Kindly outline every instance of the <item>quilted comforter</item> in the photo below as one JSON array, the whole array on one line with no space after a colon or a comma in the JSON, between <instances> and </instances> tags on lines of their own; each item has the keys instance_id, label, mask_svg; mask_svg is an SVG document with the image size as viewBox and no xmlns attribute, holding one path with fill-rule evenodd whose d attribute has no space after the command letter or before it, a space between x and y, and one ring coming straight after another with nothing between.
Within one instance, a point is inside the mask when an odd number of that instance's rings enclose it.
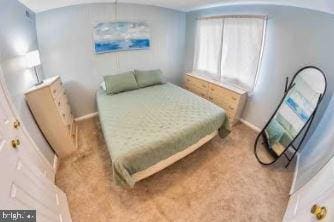
<instances>
[{"instance_id":1,"label":"quilted comforter","mask_svg":"<svg viewBox=\"0 0 334 222\"><path fill-rule=\"evenodd\" d=\"M113 176L116 183L122 185L134 186L135 182L131 176L135 173L144 170L153 165L183 150L208 135L219 129L219 135L224 138L229 132L229 124L224 110L208 101L172 84L168 83L112 95L108 95L102 90L97 91L97 103L102 129L112 161Z\"/></svg>"}]
</instances>

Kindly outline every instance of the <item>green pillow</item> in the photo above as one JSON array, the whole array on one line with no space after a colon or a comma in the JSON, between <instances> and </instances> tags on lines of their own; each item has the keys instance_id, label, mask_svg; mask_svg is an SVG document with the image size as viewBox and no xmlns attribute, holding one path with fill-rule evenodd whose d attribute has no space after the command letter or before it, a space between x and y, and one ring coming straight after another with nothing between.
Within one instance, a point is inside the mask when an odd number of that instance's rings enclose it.
<instances>
[{"instance_id":1,"label":"green pillow","mask_svg":"<svg viewBox=\"0 0 334 222\"><path fill-rule=\"evenodd\" d=\"M159 69L157 70L149 70L145 71L141 70L135 70L135 77L137 81L139 87L145 87L164 83L162 71Z\"/></svg>"},{"instance_id":2,"label":"green pillow","mask_svg":"<svg viewBox=\"0 0 334 222\"><path fill-rule=\"evenodd\" d=\"M106 93L109 94L114 94L122 92L131 90L138 89L138 85L135 78L133 70L129 72L121 73L120 74L104 76L104 79L106 87Z\"/></svg>"}]
</instances>

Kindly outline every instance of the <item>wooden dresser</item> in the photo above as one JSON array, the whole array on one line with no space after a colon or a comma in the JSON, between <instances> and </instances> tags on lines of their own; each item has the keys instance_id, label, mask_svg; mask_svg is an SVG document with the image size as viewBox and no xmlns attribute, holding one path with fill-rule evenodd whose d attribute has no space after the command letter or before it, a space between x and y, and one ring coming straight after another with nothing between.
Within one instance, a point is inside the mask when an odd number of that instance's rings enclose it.
<instances>
[{"instance_id":1,"label":"wooden dresser","mask_svg":"<svg viewBox=\"0 0 334 222\"><path fill-rule=\"evenodd\" d=\"M35 119L41 130L51 146L60 158L67 156L77 149L77 127L75 124L64 88L61 80L59 76L56 76L45 80L41 85L35 86L28 90L25 94L26 100Z\"/></svg>"},{"instance_id":2,"label":"wooden dresser","mask_svg":"<svg viewBox=\"0 0 334 222\"><path fill-rule=\"evenodd\" d=\"M184 77L184 88L202 97L211 101L225 110L229 118L230 122L232 126L236 124L240 120L245 104L247 100L247 92L236 87L230 86L193 74L187 73Z\"/></svg>"}]
</instances>

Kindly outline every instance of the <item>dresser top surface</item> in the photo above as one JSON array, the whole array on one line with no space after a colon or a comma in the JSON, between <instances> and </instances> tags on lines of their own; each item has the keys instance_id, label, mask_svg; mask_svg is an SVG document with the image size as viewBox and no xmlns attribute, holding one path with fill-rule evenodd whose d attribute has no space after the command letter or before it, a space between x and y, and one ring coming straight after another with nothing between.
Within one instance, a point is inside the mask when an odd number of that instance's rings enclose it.
<instances>
[{"instance_id":1,"label":"dresser top surface","mask_svg":"<svg viewBox=\"0 0 334 222\"><path fill-rule=\"evenodd\" d=\"M51 77L47 79L43 80L43 83L39 85L36 85L32 87L25 92L25 94L29 94L30 93L43 88L48 87L58 80L59 79L61 78L58 76L53 76L55 77Z\"/></svg>"},{"instance_id":2,"label":"dresser top surface","mask_svg":"<svg viewBox=\"0 0 334 222\"><path fill-rule=\"evenodd\" d=\"M227 89L235 92L241 95L242 94L247 94L247 91L242 89L229 84L220 82L216 80L209 78L199 74L193 73L186 73L186 75L203 80L209 82L218 86L223 87Z\"/></svg>"}]
</instances>

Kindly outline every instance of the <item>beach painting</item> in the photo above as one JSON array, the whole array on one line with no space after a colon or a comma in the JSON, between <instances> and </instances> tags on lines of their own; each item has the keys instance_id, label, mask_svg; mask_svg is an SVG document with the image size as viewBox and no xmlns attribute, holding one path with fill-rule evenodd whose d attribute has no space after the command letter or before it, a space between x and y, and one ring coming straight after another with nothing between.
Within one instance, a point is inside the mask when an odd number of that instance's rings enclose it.
<instances>
[{"instance_id":1,"label":"beach painting","mask_svg":"<svg viewBox=\"0 0 334 222\"><path fill-rule=\"evenodd\" d=\"M117 22L102 22L97 24L94 28L94 37L95 51L97 54L120 51L133 50L148 49L150 46L150 30L148 24L144 22L123 22L119 21Z\"/></svg>"}]
</instances>

